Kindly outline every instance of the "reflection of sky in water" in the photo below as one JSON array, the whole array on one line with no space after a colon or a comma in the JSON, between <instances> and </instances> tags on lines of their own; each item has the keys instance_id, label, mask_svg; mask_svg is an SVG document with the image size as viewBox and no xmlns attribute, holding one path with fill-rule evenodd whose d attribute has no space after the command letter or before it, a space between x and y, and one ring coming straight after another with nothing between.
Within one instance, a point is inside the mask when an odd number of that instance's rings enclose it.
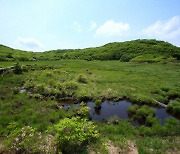
<instances>
[{"instance_id":1,"label":"reflection of sky in water","mask_svg":"<svg viewBox=\"0 0 180 154\"><path fill-rule=\"evenodd\" d=\"M92 120L102 121L103 119L107 119L112 117L115 116L119 117L121 119L129 119L128 114L128 107L132 105L131 103L127 101L111 102L105 101L107 102L103 102L101 106L101 110L98 110L94 108L94 103L92 102L88 102L87 105L88 106L91 108L90 113ZM155 111L156 109L155 116L162 122L160 123L164 124L166 118L171 117L172 117L171 115L167 113L165 108L158 108L154 107ZM63 107L66 109L71 108L71 106L78 107L80 107L80 104L76 104L72 105L73 104L68 104Z\"/></svg>"}]
</instances>

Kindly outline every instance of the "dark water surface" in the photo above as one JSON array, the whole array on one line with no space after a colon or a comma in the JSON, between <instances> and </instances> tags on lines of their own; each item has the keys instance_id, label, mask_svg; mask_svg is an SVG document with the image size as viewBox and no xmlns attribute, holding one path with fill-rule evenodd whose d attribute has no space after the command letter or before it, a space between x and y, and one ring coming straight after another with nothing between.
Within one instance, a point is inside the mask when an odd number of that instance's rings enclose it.
<instances>
[{"instance_id":1,"label":"dark water surface","mask_svg":"<svg viewBox=\"0 0 180 154\"><path fill-rule=\"evenodd\" d=\"M126 101L121 101L119 102L103 102L101 106L101 108L102 109L98 110L94 108L94 103L92 102L88 102L87 105L88 106L91 108L90 113L92 120L102 121L104 119L108 119L114 116L116 116L120 118L121 119L129 119L127 109L128 111L128 107L131 106L131 103Z\"/></svg>"},{"instance_id":2,"label":"dark water surface","mask_svg":"<svg viewBox=\"0 0 180 154\"><path fill-rule=\"evenodd\" d=\"M90 107L90 115L92 119L92 120L96 120L102 122L104 118L105 119L108 119L114 116L116 116L120 118L120 119L124 119L128 120L131 118L128 115L128 107L132 105L132 103L125 100L123 101L115 102L107 101L103 102L100 110L94 108L94 104L93 102L89 102L88 101L87 106ZM155 109L155 115L161 122L161 124L165 124L164 123L166 119L173 116L167 113L165 108L152 107ZM71 107L73 104L67 104L63 107L66 109L71 108ZM76 107L80 107L80 104L74 104L75 108ZM134 122L134 125L138 125L137 122Z\"/></svg>"}]
</instances>

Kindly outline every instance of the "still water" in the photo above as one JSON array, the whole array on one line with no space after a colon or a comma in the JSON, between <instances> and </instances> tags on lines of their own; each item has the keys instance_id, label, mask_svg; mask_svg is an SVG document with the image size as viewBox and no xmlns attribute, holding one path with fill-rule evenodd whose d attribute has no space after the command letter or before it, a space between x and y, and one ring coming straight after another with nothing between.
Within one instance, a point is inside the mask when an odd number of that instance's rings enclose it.
<instances>
[{"instance_id":1,"label":"still water","mask_svg":"<svg viewBox=\"0 0 180 154\"><path fill-rule=\"evenodd\" d=\"M114 116L116 116L120 118L121 119L125 119L127 120L131 118L128 115L128 107L132 105L132 103L124 100L124 101L115 102L107 101L103 102L100 110L94 108L94 104L93 102L89 102L88 101L87 106L90 107L90 115L92 119L92 120L96 120L102 122L104 118L105 119L108 119ZM172 117L171 115L167 113L165 108L152 107L155 109L155 115L161 122L161 124L165 124L164 123L166 119L167 118ZM66 109L70 108L73 105L71 104L67 104L63 107ZM81 105L77 104L74 104L75 107L79 107ZM136 122L133 124L137 125Z\"/></svg>"}]
</instances>

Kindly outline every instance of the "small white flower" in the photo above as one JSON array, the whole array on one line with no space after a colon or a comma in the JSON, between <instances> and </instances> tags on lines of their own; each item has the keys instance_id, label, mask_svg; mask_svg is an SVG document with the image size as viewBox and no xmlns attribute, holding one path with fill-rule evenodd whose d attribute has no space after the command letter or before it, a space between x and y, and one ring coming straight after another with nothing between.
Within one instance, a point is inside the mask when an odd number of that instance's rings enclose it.
<instances>
[{"instance_id":1,"label":"small white flower","mask_svg":"<svg viewBox=\"0 0 180 154\"><path fill-rule=\"evenodd\" d=\"M32 135L34 134L29 134L30 137L34 136Z\"/></svg>"},{"instance_id":2,"label":"small white flower","mask_svg":"<svg viewBox=\"0 0 180 154\"><path fill-rule=\"evenodd\" d=\"M27 134L24 133L23 132L21 136L23 137Z\"/></svg>"}]
</instances>

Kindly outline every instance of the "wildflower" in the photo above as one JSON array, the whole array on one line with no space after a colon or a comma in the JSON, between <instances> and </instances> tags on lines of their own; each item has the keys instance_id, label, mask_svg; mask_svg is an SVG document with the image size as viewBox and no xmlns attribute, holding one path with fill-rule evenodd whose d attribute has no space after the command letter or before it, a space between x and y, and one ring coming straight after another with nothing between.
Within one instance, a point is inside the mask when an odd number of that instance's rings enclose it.
<instances>
[{"instance_id":1,"label":"wildflower","mask_svg":"<svg viewBox=\"0 0 180 154\"><path fill-rule=\"evenodd\" d=\"M18 142L19 140L19 138L15 138L15 141Z\"/></svg>"},{"instance_id":2,"label":"wildflower","mask_svg":"<svg viewBox=\"0 0 180 154\"><path fill-rule=\"evenodd\" d=\"M32 135L34 134L29 134L30 137L34 136Z\"/></svg>"},{"instance_id":3,"label":"wildflower","mask_svg":"<svg viewBox=\"0 0 180 154\"><path fill-rule=\"evenodd\" d=\"M24 133L23 132L21 136L23 137L27 134Z\"/></svg>"}]
</instances>

